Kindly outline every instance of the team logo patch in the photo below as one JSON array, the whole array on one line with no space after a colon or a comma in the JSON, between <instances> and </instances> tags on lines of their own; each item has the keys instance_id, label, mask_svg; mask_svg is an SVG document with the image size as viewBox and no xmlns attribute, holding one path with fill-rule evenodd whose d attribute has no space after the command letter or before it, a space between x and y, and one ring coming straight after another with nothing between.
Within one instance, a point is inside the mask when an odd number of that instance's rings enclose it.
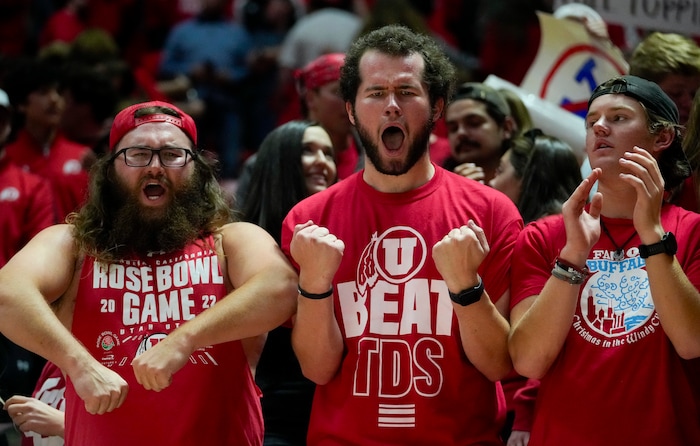
<instances>
[{"instance_id":1,"label":"team logo patch","mask_svg":"<svg viewBox=\"0 0 700 446\"><path fill-rule=\"evenodd\" d=\"M113 332L109 331L104 331L98 336L97 343L97 347L102 349L104 352L109 351L120 344L118 337Z\"/></svg>"},{"instance_id":2,"label":"team logo patch","mask_svg":"<svg viewBox=\"0 0 700 446\"><path fill-rule=\"evenodd\" d=\"M142 354L154 346L159 342L164 339L167 335L166 333L155 333L144 337L140 343L136 353L136 357Z\"/></svg>"},{"instance_id":3,"label":"team logo patch","mask_svg":"<svg viewBox=\"0 0 700 446\"><path fill-rule=\"evenodd\" d=\"M380 235L373 234L370 242L364 249L359 262L356 277L358 289L361 295L365 296L367 288L372 288L380 277L392 284L401 284L407 282L419 272L425 263L428 253L424 238L414 229L406 226L397 226L389 229Z\"/></svg>"}]
</instances>

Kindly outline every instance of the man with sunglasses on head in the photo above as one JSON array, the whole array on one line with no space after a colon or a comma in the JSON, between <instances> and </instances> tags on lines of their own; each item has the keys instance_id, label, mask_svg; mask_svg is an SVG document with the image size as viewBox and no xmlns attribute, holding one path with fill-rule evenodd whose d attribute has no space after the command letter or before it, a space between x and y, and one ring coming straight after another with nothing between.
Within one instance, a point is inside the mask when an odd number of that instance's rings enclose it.
<instances>
[{"instance_id":1,"label":"man with sunglasses on head","mask_svg":"<svg viewBox=\"0 0 700 446\"><path fill-rule=\"evenodd\" d=\"M116 115L110 134L110 153L98 161L92 172L89 199L80 211L70 216L68 224L53 226L41 232L0 271L0 326L4 335L58 365L67 376L66 445L237 444L261 445L263 427L259 397L250 369L255 362L241 340L263 334L290 318L295 308L297 276L271 236L255 225L232 221L228 205L217 182L214 161L196 148L197 132L193 119L169 103L152 102L133 105Z\"/></svg>"}]
</instances>

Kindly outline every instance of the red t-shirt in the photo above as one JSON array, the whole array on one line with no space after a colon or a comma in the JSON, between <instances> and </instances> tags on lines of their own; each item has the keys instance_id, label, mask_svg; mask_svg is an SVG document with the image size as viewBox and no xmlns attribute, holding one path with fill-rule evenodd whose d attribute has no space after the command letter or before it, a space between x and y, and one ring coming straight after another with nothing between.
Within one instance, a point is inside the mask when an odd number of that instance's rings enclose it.
<instances>
[{"instance_id":1,"label":"red t-shirt","mask_svg":"<svg viewBox=\"0 0 700 446\"><path fill-rule=\"evenodd\" d=\"M684 362L673 348L654 308L644 261L638 253L639 237L635 235L626 246L624 260L612 261L612 253L617 249L604 233L588 255L587 266L592 274L580 288L579 300L571 328L560 353L542 380L537 398L535 418L529 446L551 445L588 446L592 445L683 446L700 444L700 424L691 386L684 370ZM525 298L539 294L551 274L553 262L567 240L562 217L558 215L544 218L525 227L513 252L511 305L515 306ZM677 259L692 284L700 289L700 215L671 205L663 205L661 222L665 230L673 232L678 240ZM601 217L612 236L619 243L635 232L632 220Z\"/></svg>"},{"instance_id":2,"label":"red t-shirt","mask_svg":"<svg viewBox=\"0 0 700 446\"><path fill-rule=\"evenodd\" d=\"M295 224L311 220L327 228L346 244L342 260L334 279L336 318L345 342L345 353L338 374L327 384L316 387L308 436L308 444L407 445L501 445L498 435L506 411L501 385L491 382L467 360L461 344L458 325L446 287L432 260L432 247L450 231L472 219L485 230L491 249L479 270L490 298L497 299L509 288L511 250L522 225L520 215L512 202L493 189L436 167L435 175L428 183L412 191L394 194L378 192L364 181L360 172L302 201L291 210L282 226L282 247L289 256L289 245Z\"/></svg>"}]
</instances>

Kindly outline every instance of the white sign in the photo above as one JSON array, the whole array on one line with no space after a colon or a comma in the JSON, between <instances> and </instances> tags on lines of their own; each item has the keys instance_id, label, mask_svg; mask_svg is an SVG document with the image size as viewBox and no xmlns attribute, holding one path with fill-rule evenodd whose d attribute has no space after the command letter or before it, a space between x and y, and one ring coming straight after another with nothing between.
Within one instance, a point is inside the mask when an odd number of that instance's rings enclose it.
<instances>
[{"instance_id":1,"label":"white sign","mask_svg":"<svg viewBox=\"0 0 700 446\"><path fill-rule=\"evenodd\" d=\"M562 5L572 3L581 3L589 6L597 11L606 22L632 26L647 29L691 35L700 35L700 0L553 0L554 9Z\"/></svg>"},{"instance_id":2,"label":"white sign","mask_svg":"<svg viewBox=\"0 0 700 446\"><path fill-rule=\"evenodd\" d=\"M612 77L627 73L628 67L623 55L617 48L592 38L581 24L565 19L557 19L548 14L538 12L541 32L540 46L536 57L521 84L521 88L580 116L585 116L588 99L596 86Z\"/></svg>"}]
</instances>

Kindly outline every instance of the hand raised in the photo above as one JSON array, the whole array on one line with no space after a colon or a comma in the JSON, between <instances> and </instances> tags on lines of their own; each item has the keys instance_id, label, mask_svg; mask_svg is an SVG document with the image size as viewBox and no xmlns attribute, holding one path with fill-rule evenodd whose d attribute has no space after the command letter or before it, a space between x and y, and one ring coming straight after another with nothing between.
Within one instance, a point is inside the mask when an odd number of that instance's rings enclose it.
<instances>
[{"instance_id":1,"label":"hand raised","mask_svg":"<svg viewBox=\"0 0 700 446\"><path fill-rule=\"evenodd\" d=\"M582 181L562 207L562 214L566 230L567 240L565 247L561 251L561 255L567 260L576 264L585 262L586 258L592 247L599 239L601 230L599 221L603 198L601 192L596 192L591 201L588 212L585 208L588 202L588 198L594 184L602 173L601 169L596 168Z\"/></svg>"},{"instance_id":2,"label":"hand raised","mask_svg":"<svg viewBox=\"0 0 700 446\"><path fill-rule=\"evenodd\" d=\"M467 287L476 285L478 281L477 270L490 251L489 245L483 230L472 219L467 224L452 230L433 246L432 255L436 268L445 281L449 289L455 292L459 291Z\"/></svg>"},{"instance_id":3,"label":"hand raised","mask_svg":"<svg viewBox=\"0 0 700 446\"><path fill-rule=\"evenodd\" d=\"M484 183L485 176L483 168L473 163L464 163L456 166L453 172L461 176L472 179L479 182Z\"/></svg>"},{"instance_id":4,"label":"hand raised","mask_svg":"<svg viewBox=\"0 0 700 446\"><path fill-rule=\"evenodd\" d=\"M304 283L304 288L311 293L322 293L328 290L342 259L345 246L343 241L339 239L326 228L316 225L310 221L296 226L290 246L290 252L293 258L300 268L300 284Z\"/></svg>"}]
</instances>

